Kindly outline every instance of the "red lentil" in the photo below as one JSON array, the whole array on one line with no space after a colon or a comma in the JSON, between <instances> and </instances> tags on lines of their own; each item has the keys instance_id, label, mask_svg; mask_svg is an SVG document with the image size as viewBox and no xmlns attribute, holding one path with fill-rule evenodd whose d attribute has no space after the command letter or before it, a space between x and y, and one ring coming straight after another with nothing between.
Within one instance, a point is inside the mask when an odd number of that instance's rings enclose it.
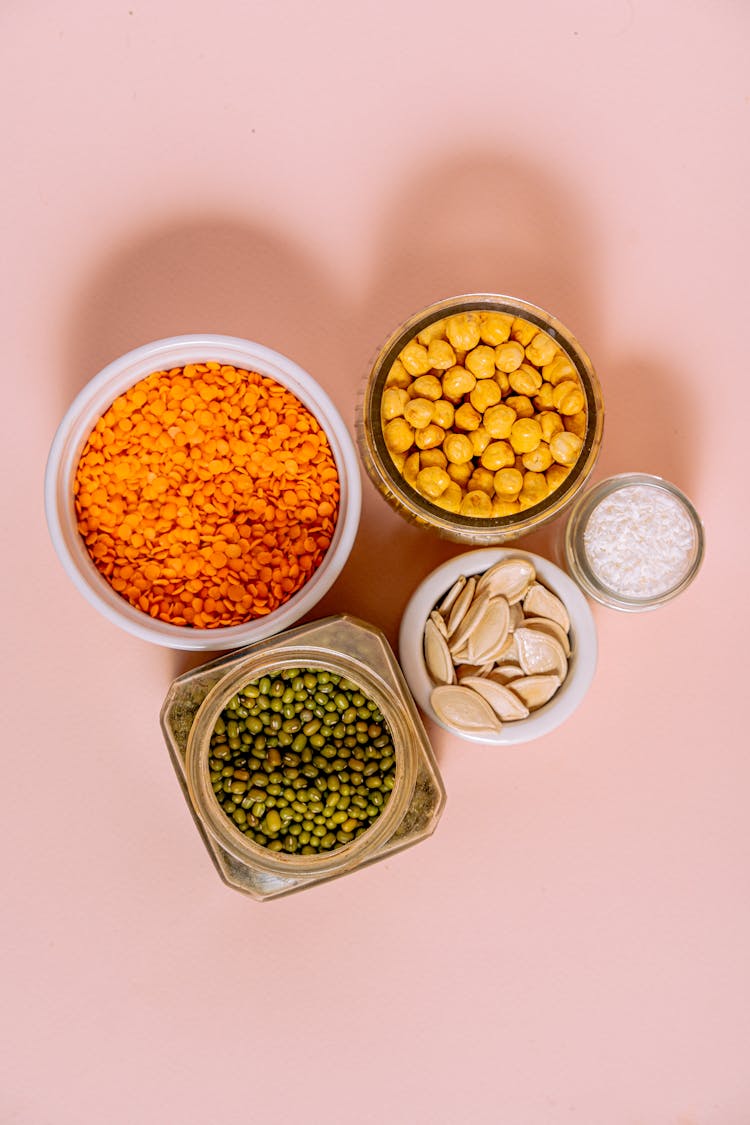
<instances>
[{"instance_id":1,"label":"red lentil","mask_svg":"<svg viewBox=\"0 0 750 1125\"><path fill-rule=\"evenodd\" d=\"M328 441L317 420L293 393L266 376L211 361L152 373L118 397L96 423L82 452L73 484L78 527L95 566L130 604L167 623L207 628L236 625L267 615L290 598L315 572L330 545L338 516L339 477Z\"/></svg>"}]
</instances>

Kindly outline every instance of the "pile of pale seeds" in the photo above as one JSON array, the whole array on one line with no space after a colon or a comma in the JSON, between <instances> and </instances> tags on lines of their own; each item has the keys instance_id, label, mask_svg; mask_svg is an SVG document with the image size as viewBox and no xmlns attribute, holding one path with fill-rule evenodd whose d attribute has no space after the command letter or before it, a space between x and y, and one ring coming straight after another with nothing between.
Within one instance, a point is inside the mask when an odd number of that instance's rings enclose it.
<instances>
[{"instance_id":1,"label":"pile of pale seeds","mask_svg":"<svg viewBox=\"0 0 750 1125\"><path fill-rule=\"evenodd\" d=\"M480 736L499 732L504 722L522 720L549 701L566 679L571 652L569 615L561 600L538 581L533 564L523 557L506 558L480 575L459 578L431 614L425 626L424 652L427 669L434 685L429 701L440 722L460 733Z\"/></svg>"}]
</instances>

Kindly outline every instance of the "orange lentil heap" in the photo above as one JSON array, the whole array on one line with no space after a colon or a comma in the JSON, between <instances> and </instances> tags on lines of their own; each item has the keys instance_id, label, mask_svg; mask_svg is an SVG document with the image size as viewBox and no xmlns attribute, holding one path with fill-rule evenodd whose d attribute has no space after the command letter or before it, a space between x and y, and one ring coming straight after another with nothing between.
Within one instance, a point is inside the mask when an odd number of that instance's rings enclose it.
<instances>
[{"instance_id":1,"label":"orange lentil heap","mask_svg":"<svg viewBox=\"0 0 750 1125\"><path fill-rule=\"evenodd\" d=\"M79 462L74 487L78 527L94 564L121 596L147 614L174 625L210 628L236 625L267 614L289 599L316 572L331 542L338 512L339 478L329 443L314 415L287 389L268 377L213 361L152 373L117 398L90 433Z\"/></svg>"}]
</instances>

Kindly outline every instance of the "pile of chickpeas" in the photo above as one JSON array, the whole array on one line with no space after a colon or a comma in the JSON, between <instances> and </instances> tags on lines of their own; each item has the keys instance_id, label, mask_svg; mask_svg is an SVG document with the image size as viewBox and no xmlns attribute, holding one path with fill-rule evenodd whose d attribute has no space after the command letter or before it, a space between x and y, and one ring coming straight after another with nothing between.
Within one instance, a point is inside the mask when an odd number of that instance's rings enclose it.
<instances>
[{"instance_id":1,"label":"pile of chickpeas","mask_svg":"<svg viewBox=\"0 0 750 1125\"><path fill-rule=\"evenodd\" d=\"M454 314L423 329L402 350L387 375L381 406L382 433L393 463L406 482L429 501L448 512L474 518L492 518L512 515L536 505L562 484L579 457L587 427L586 399L576 369L551 336L521 318L495 311L477 310Z\"/></svg>"}]
</instances>

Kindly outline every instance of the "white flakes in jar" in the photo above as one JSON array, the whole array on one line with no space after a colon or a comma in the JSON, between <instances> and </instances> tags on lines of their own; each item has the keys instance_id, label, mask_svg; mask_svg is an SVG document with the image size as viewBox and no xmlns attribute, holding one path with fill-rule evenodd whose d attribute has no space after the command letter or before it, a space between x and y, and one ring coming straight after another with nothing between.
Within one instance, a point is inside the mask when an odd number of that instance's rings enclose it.
<instances>
[{"instance_id":1,"label":"white flakes in jar","mask_svg":"<svg viewBox=\"0 0 750 1125\"><path fill-rule=\"evenodd\" d=\"M598 581L619 595L638 598L658 597L674 588L688 572L696 550L696 533L693 523L681 502L662 488L640 484L621 487L600 501L589 517L584 534L584 544L589 566Z\"/></svg>"}]
</instances>

